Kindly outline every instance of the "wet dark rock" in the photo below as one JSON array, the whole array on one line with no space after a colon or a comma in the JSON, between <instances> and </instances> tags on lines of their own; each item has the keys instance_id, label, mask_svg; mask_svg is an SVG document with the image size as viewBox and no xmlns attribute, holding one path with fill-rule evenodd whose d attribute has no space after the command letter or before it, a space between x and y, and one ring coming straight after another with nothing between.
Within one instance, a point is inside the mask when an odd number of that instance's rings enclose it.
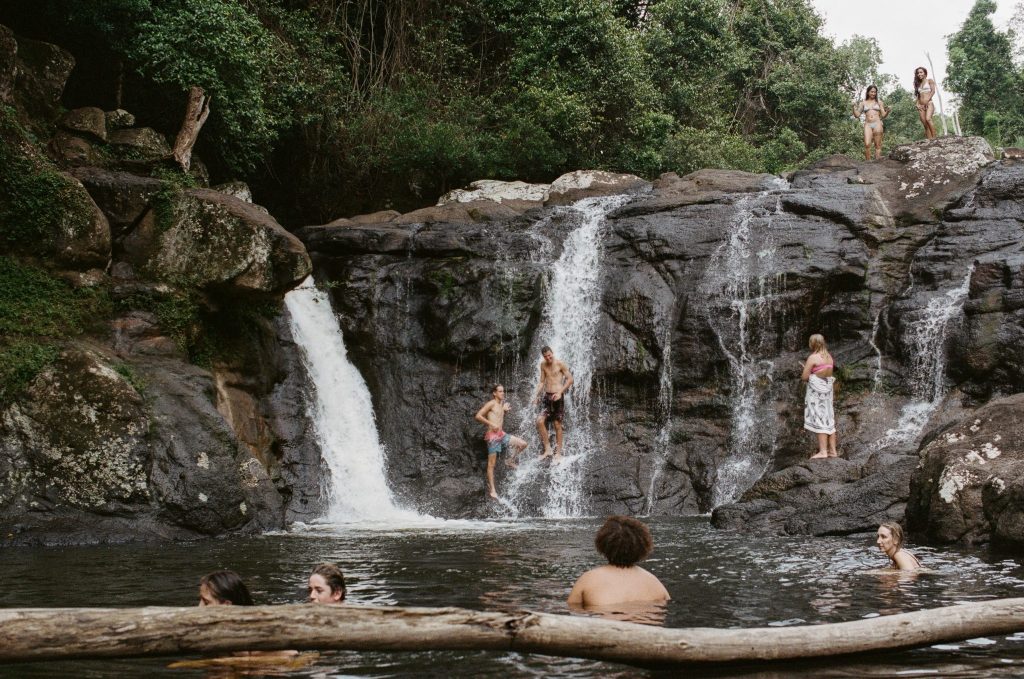
<instances>
[{"instance_id":1,"label":"wet dark rock","mask_svg":"<svg viewBox=\"0 0 1024 679\"><path fill-rule=\"evenodd\" d=\"M108 143L125 157L136 160L154 160L170 156L171 150L166 138L150 128L144 127L142 128L130 128L111 130L108 135Z\"/></svg>"},{"instance_id":2,"label":"wet dark rock","mask_svg":"<svg viewBox=\"0 0 1024 679\"><path fill-rule=\"evenodd\" d=\"M921 449L919 464L913 475L907 517L910 528L937 542L983 543L995 541L1018 547L1024 544L1024 507L1021 503L1024 472L1024 393L992 401L932 436Z\"/></svg>"},{"instance_id":3,"label":"wet dark rock","mask_svg":"<svg viewBox=\"0 0 1024 679\"><path fill-rule=\"evenodd\" d=\"M16 38L13 32L5 26L0 25L0 103L6 104L11 102L16 76L17 51L18 47Z\"/></svg>"},{"instance_id":4,"label":"wet dark rock","mask_svg":"<svg viewBox=\"0 0 1024 679\"><path fill-rule=\"evenodd\" d=\"M708 170L681 178L670 174L609 216L605 228L601 310L597 323L595 398L592 413L603 449L588 460L586 479L591 511L684 514L708 511L721 501L718 488L730 453L735 379L709 318L729 319L728 301L709 297L712 273L736 220L751 214L755 224L771 223L771 313L748 329L750 348L770 363L771 380L761 387L773 415L763 479L715 511L716 525L792 534L846 534L872 530L881 520L902 519L922 432L903 438L892 433L906 405L920 399L911 334L932 300L945 300L976 261L963 321L954 316L947 325L949 378L939 388L963 384L935 405L930 428L938 428L972 408L983 374L995 374L985 356L1007 355L998 384L1019 391L1023 376L1010 344L1022 323L1009 313L1016 305L1020 181L1011 163L994 163L983 140L923 142L872 164L834 156L784 182L771 176ZM300 231L313 256L319 280L330 284L350 355L368 381L389 460L392 487L406 502L441 515L483 515L483 445L471 415L487 397L490 382L503 381L515 408L507 428L538 445L526 401L535 383L537 337L550 267L577 219L571 209L559 208L487 222L357 223L352 219ZM803 389L798 379L808 334L825 333L836 357L841 388L837 403L842 460L806 461L817 444L802 427ZM666 374L672 387L668 412L660 402Z\"/></svg>"}]
</instances>

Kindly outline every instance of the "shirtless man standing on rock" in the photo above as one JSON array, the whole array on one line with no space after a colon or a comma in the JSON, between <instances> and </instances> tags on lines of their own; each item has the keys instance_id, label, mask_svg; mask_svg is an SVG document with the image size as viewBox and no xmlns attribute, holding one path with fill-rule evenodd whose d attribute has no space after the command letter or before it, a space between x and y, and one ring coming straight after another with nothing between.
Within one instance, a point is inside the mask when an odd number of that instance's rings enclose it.
<instances>
[{"instance_id":1,"label":"shirtless man standing on rock","mask_svg":"<svg viewBox=\"0 0 1024 679\"><path fill-rule=\"evenodd\" d=\"M542 440L544 449L541 459L552 455L546 422L553 422L556 434L556 445L554 451L554 461L560 460L563 452L563 432L562 421L564 414L564 394L573 384L573 377L566 364L555 359L552 349L548 346L544 346L541 351L543 359L540 363L540 379L534 397L534 403L538 403L543 392L543 409L536 421L538 432Z\"/></svg>"},{"instance_id":2,"label":"shirtless man standing on rock","mask_svg":"<svg viewBox=\"0 0 1024 679\"><path fill-rule=\"evenodd\" d=\"M487 481L489 494L492 499L498 499L494 481L494 469L498 453L508 454L510 445L512 449L511 455L506 461L506 466L515 467L515 457L526 448L527 443L524 439L507 434L503 429L504 414L510 410L510 404L505 401L505 390L501 384L496 384L492 392L493 398L486 403L475 415L476 420L488 428L483 437L487 443L488 449Z\"/></svg>"}]
</instances>

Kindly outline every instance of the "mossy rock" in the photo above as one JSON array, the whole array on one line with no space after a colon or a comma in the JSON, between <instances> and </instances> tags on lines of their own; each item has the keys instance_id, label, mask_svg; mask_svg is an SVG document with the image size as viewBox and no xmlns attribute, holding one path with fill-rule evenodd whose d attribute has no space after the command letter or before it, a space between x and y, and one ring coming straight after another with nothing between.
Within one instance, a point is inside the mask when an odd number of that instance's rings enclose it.
<instances>
[{"instance_id":1,"label":"mossy rock","mask_svg":"<svg viewBox=\"0 0 1024 679\"><path fill-rule=\"evenodd\" d=\"M147 212L124 242L126 259L151 278L187 288L215 290L222 293L282 293L294 287L311 272L311 263L302 243L277 223L272 217L251 204L217 191L208 189L187 189L163 197L163 202Z\"/></svg>"}]
</instances>

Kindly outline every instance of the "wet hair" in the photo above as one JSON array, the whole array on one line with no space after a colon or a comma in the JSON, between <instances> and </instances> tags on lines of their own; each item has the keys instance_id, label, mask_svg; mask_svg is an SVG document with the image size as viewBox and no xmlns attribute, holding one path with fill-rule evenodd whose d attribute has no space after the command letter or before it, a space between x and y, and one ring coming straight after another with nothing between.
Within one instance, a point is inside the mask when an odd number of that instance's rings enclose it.
<instances>
[{"instance_id":1,"label":"wet hair","mask_svg":"<svg viewBox=\"0 0 1024 679\"><path fill-rule=\"evenodd\" d=\"M332 563L320 563L312 569L311 575L319 575L324 578L332 593L341 592L341 600L344 600L347 592L343 573L338 566Z\"/></svg>"},{"instance_id":2,"label":"wet hair","mask_svg":"<svg viewBox=\"0 0 1024 679\"><path fill-rule=\"evenodd\" d=\"M553 351L550 346L544 345L541 349L541 355L542 355L548 352L552 352L553 354Z\"/></svg>"},{"instance_id":3,"label":"wet hair","mask_svg":"<svg viewBox=\"0 0 1024 679\"><path fill-rule=\"evenodd\" d=\"M205 586L214 597L220 601L241 606L251 606L255 605L249 590L237 572L229 570L222 570L207 574L200 579L200 586Z\"/></svg>"},{"instance_id":4,"label":"wet hair","mask_svg":"<svg viewBox=\"0 0 1024 679\"><path fill-rule=\"evenodd\" d=\"M878 89L876 85L872 84L867 87L864 94L864 99L865 101L869 100L869 93L873 90L875 91L875 95L874 100L879 101L878 93Z\"/></svg>"},{"instance_id":5,"label":"wet hair","mask_svg":"<svg viewBox=\"0 0 1024 679\"><path fill-rule=\"evenodd\" d=\"M823 335L819 334L812 334L809 339L809 347L814 353L823 352L829 352Z\"/></svg>"},{"instance_id":6,"label":"wet hair","mask_svg":"<svg viewBox=\"0 0 1024 679\"><path fill-rule=\"evenodd\" d=\"M920 66L914 69L914 86L915 100L919 95L919 89L922 82L928 77L928 73L927 69L922 66ZM923 73L922 77L918 80L917 71L921 70Z\"/></svg>"},{"instance_id":7,"label":"wet hair","mask_svg":"<svg viewBox=\"0 0 1024 679\"><path fill-rule=\"evenodd\" d=\"M503 387L504 386L500 383L494 383L491 391L493 395L498 389Z\"/></svg>"},{"instance_id":8,"label":"wet hair","mask_svg":"<svg viewBox=\"0 0 1024 679\"><path fill-rule=\"evenodd\" d=\"M890 532L894 542L896 551L899 551L902 547L905 541L905 535L902 526L896 522L884 522L878 527L888 529Z\"/></svg>"},{"instance_id":9,"label":"wet hair","mask_svg":"<svg viewBox=\"0 0 1024 679\"><path fill-rule=\"evenodd\" d=\"M653 549L653 539L647 526L640 521L631 517L618 515L609 517L598 531L595 537L595 547L608 561L611 565L619 567L631 567L648 556Z\"/></svg>"}]
</instances>

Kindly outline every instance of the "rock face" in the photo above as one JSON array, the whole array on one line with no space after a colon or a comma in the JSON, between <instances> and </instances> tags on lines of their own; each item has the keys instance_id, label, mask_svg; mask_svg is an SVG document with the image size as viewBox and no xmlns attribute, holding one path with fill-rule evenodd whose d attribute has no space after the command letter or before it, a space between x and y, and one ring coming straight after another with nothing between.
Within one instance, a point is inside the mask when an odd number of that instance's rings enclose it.
<instances>
[{"instance_id":1,"label":"rock face","mask_svg":"<svg viewBox=\"0 0 1024 679\"><path fill-rule=\"evenodd\" d=\"M920 462L913 475L907 518L911 528L938 542L986 542L990 539L1017 547L1024 544L1024 420L1024 393L994 400L934 435L922 448Z\"/></svg>"},{"instance_id":2,"label":"rock face","mask_svg":"<svg viewBox=\"0 0 1024 679\"><path fill-rule=\"evenodd\" d=\"M89 318L67 322L67 334L5 324L0 332L0 351L20 345L47 357L38 364L14 365L25 373L23 382L7 382L9 370L0 375L0 545L62 544L157 539L179 539L281 528L287 521L315 519L320 513L320 453L304 421L304 372L280 318L282 295L311 272L304 246L253 200L246 186L235 183L218 190L185 187L204 179L177 176L164 165L167 141L152 129L136 128L129 112L84 107L56 117L71 58L54 46L16 39L0 26L0 98L17 104L0 118L0 158L6 160L0 195L0 237L13 246L9 271L31 271L59 302L77 310L75 294L90 294ZM48 159L26 131L31 128L44 140L51 134ZM7 289L4 309L19 308Z\"/></svg>"},{"instance_id":3,"label":"rock face","mask_svg":"<svg viewBox=\"0 0 1024 679\"><path fill-rule=\"evenodd\" d=\"M1014 315L1022 178L1013 163L993 163L983 139L940 139L897 149L888 160L865 164L834 156L786 181L766 175L706 170L682 178L670 174L608 216L601 231L603 258L590 420L602 445L586 461L587 512L697 513L716 508L715 525L790 533L839 534L870 530L881 520L903 518L920 438L1000 390L1016 391L1022 382L1015 357L1020 320ZM580 220L578 210L560 206L481 222L420 220L415 213L377 224L344 223L303 229L320 281L330 283L349 351L370 387L396 493L424 510L450 515L488 514L482 500L484 453L472 415L487 398L492 381L503 382L516 409L507 428L538 445L529 406L554 262ZM839 363L838 415L842 461L805 461L816 443L802 428L803 389L798 379L808 337L822 331ZM466 206L511 187L487 184L441 200Z\"/></svg>"}]
</instances>

